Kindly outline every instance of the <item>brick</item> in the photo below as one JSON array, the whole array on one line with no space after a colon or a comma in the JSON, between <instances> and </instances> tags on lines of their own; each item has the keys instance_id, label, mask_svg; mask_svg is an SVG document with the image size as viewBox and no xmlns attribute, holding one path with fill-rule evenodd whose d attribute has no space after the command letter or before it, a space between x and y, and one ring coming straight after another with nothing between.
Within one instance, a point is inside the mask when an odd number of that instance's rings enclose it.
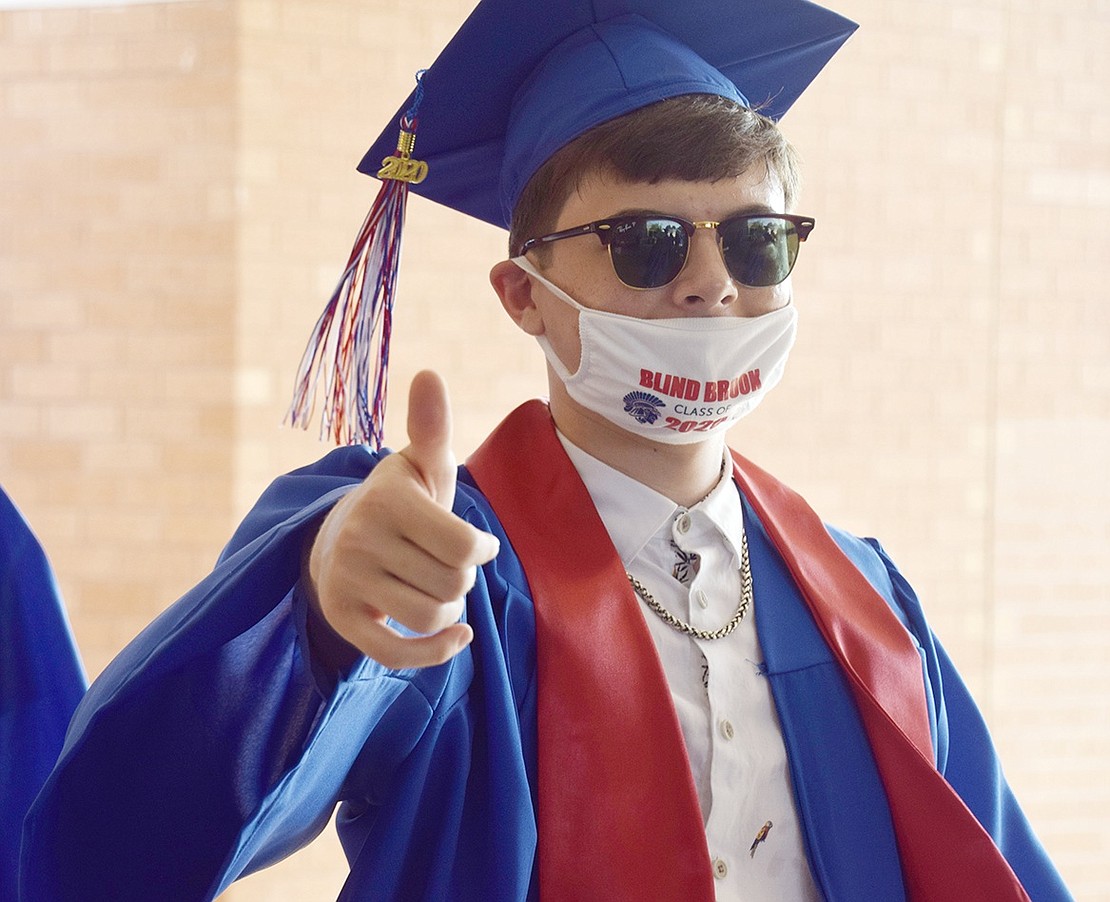
<instances>
[{"instance_id":1,"label":"brick","mask_svg":"<svg viewBox=\"0 0 1110 902\"><path fill-rule=\"evenodd\" d=\"M15 366L11 371L10 378L11 389L16 396L32 400L70 400L83 398L85 394L85 380L83 372L74 366L32 364Z\"/></svg>"},{"instance_id":2,"label":"brick","mask_svg":"<svg viewBox=\"0 0 1110 902\"><path fill-rule=\"evenodd\" d=\"M0 397L0 439L6 440L34 438L42 433L42 412L37 405L31 404L24 401L7 401Z\"/></svg>"},{"instance_id":3,"label":"brick","mask_svg":"<svg viewBox=\"0 0 1110 902\"><path fill-rule=\"evenodd\" d=\"M75 295L46 295L9 306L9 327L26 330L48 330L67 331L79 328L83 323L85 307L80 298Z\"/></svg>"},{"instance_id":4,"label":"brick","mask_svg":"<svg viewBox=\"0 0 1110 902\"><path fill-rule=\"evenodd\" d=\"M105 437L115 434L119 427L121 416L119 409L105 403L94 403L80 404L71 402L54 404L47 409L44 424L46 436L61 439L85 439Z\"/></svg>"}]
</instances>

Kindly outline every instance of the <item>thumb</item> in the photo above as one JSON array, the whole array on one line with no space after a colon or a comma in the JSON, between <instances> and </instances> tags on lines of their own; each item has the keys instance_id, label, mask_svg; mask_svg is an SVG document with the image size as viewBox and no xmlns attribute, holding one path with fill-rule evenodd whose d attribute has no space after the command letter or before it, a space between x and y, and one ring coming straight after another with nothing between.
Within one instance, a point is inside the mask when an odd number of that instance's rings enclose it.
<instances>
[{"instance_id":1,"label":"thumb","mask_svg":"<svg viewBox=\"0 0 1110 902\"><path fill-rule=\"evenodd\" d=\"M409 445L399 452L415 470L436 502L450 509L454 499L456 476L456 460L451 449L452 427L450 404L445 381L432 370L423 370L414 377L409 391L408 426Z\"/></svg>"}]
</instances>

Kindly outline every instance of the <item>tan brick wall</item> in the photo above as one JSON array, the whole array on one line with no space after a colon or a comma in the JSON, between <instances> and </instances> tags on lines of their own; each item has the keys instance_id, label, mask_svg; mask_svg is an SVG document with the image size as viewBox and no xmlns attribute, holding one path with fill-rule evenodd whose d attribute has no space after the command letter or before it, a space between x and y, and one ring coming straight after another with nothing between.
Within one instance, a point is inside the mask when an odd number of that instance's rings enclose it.
<instances>
[{"instance_id":1,"label":"tan brick wall","mask_svg":"<svg viewBox=\"0 0 1110 902\"><path fill-rule=\"evenodd\" d=\"M235 302L233 190L235 173L234 36L231 6L216 4L169 4L110 9L62 9L0 13L0 324L0 478L43 536L57 568L90 673L96 673L136 631L208 566L234 518L230 505L233 471L227 445L234 411L232 394Z\"/></svg>"},{"instance_id":2,"label":"tan brick wall","mask_svg":"<svg viewBox=\"0 0 1110 902\"><path fill-rule=\"evenodd\" d=\"M1110 533L1110 259L1100 230L1110 206L1110 12L1102 0L844 0L839 8L863 26L783 123L807 160L802 210L819 220L794 278L803 331L785 383L732 437L740 448L794 484L832 521L881 539L925 599L935 626L982 704L1018 794L1079 899L1110 899L1109 757ZM361 152L468 11L470 0L339 3L306 0L202 2L0 13L0 479L35 524L56 563L88 668L94 674L151 616L203 575L233 525L273 475L321 454L315 437L279 428L302 346L377 187L353 171ZM456 449L464 455L516 400L543 392L541 357L501 314L485 280L489 264L503 253L503 234L416 199L411 203L395 335L389 441L403 444L403 405L411 373L432 364L446 373L456 402ZM330 833L308 850L226 893L234 901L333 897L342 882L342 858Z\"/></svg>"}]
</instances>

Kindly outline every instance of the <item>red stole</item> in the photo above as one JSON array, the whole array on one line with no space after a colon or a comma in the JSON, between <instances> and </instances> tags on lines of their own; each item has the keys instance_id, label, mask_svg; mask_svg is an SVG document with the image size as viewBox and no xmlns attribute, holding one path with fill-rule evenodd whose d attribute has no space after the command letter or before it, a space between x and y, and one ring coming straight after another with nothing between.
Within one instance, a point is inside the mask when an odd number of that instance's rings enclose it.
<instances>
[{"instance_id":1,"label":"red stole","mask_svg":"<svg viewBox=\"0 0 1110 902\"><path fill-rule=\"evenodd\" d=\"M559 443L547 407L536 400L515 410L467 461L467 467L495 511L523 565L533 597L537 628L539 876L541 899L714 899L714 889L703 824L681 732L660 662L621 563L583 484ZM1029 899L989 836L933 765L920 656L896 616L829 536L817 515L792 491L734 453L734 477L759 516L800 589L824 637L849 679L888 796L909 899L933 902L968 899L1025 902Z\"/></svg>"}]
</instances>

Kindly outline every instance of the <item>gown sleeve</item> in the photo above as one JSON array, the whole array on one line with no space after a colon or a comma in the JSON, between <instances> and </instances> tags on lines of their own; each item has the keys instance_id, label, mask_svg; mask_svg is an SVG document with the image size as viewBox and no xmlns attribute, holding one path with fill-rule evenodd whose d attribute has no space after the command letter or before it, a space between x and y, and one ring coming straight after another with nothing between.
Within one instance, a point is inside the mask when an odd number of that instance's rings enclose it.
<instances>
[{"instance_id":1,"label":"gown sleeve","mask_svg":"<svg viewBox=\"0 0 1110 902\"><path fill-rule=\"evenodd\" d=\"M367 735L404 686L395 672L355 666L351 674L336 674L324 688L309 659L305 631L306 606L298 588L303 543L333 504L366 476L378 459L364 447L338 449L316 464L275 481L243 522L208 577L169 608L121 652L94 683L74 715L61 756L25 823L21 871L22 900L67 900L212 899L238 876L277 860L312 839L328 821L341 784Z\"/></svg>"},{"instance_id":2,"label":"gown sleeve","mask_svg":"<svg viewBox=\"0 0 1110 902\"><path fill-rule=\"evenodd\" d=\"M1073 898L1026 818L1005 777L985 720L953 663L928 624L916 593L879 543L873 539L859 540L834 531L835 538L889 603L918 644L922 657L937 767L992 838L1034 902L1064 902Z\"/></svg>"},{"instance_id":3,"label":"gown sleeve","mask_svg":"<svg viewBox=\"0 0 1110 902\"><path fill-rule=\"evenodd\" d=\"M1009 863L1033 902L1062 902L1073 898L1026 818L1006 779L982 715L940 642L934 638L934 645L942 679L948 732L947 755L940 770L991 836Z\"/></svg>"}]
</instances>

